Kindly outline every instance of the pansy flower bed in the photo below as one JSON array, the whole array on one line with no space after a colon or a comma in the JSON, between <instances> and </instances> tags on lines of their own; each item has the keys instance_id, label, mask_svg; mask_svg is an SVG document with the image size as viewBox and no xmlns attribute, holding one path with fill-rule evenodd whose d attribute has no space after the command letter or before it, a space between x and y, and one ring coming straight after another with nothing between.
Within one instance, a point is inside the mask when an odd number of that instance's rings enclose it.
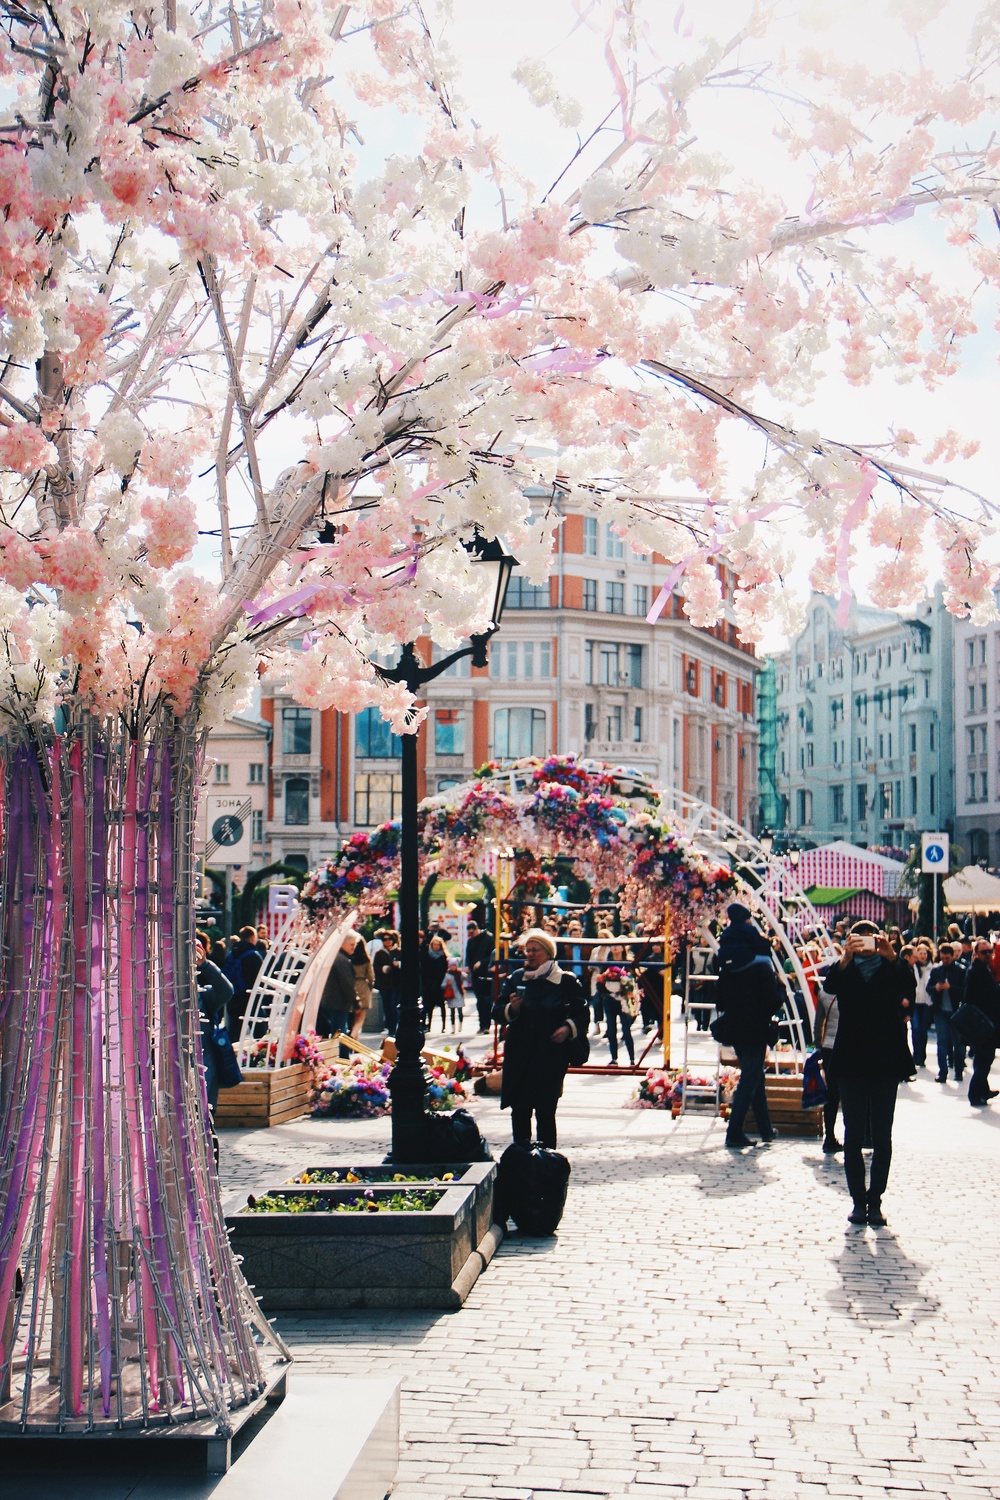
<instances>
[{"instance_id":1,"label":"pansy flower bed","mask_svg":"<svg viewBox=\"0 0 1000 1500\"><path fill-rule=\"evenodd\" d=\"M345 1197L328 1194L306 1194L282 1191L255 1196L249 1195L247 1201L247 1211L255 1214L264 1213L298 1214L305 1213L368 1213L391 1212L428 1212L436 1206L442 1197L442 1191L435 1189L402 1189L391 1191L385 1189L365 1188L361 1192Z\"/></svg>"}]
</instances>

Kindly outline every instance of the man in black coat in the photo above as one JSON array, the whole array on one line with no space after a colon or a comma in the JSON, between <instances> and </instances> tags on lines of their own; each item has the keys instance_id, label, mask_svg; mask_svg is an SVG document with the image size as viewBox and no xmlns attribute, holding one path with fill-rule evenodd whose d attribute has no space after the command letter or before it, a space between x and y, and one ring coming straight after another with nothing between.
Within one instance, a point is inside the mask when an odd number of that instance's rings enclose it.
<instances>
[{"instance_id":1,"label":"man in black coat","mask_svg":"<svg viewBox=\"0 0 1000 1500\"><path fill-rule=\"evenodd\" d=\"M951 1017L960 1007L964 1000L967 971L957 961L955 947L950 943L942 943L939 947L940 964L933 969L927 985L933 1003L935 1032L937 1040L938 1072L936 1082L947 1083L949 1065L953 1066L956 1081L962 1081L966 1050L964 1041L951 1025Z\"/></svg>"},{"instance_id":2,"label":"man in black coat","mask_svg":"<svg viewBox=\"0 0 1000 1500\"><path fill-rule=\"evenodd\" d=\"M764 1076L772 1019L781 1008L784 998L771 958L746 952L741 954L746 961L741 965L723 961L716 987L716 1006L722 1018L721 1039L735 1049L740 1069L740 1077L731 1103L725 1145L735 1149L753 1145L744 1130L746 1116L751 1106L762 1143L766 1144L775 1139L767 1104Z\"/></svg>"},{"instance_id":3,"label":"man in black coat","mask_svg":"<svg viewBox=\"0 0 1000 1500\"><path fill-rule=\"evenodd\" d=\"M838 1024L833 1050L833 1065L840 1089L844 1126L845 1174L853 1202L850 1223L885 1226L881 1202L887 1183L892 1152L892 1126L899 1083L913 1078L916 1071L907 1041L904 1001L913 1002L916 981L908 965L897 957L889 939L870 921L855 922L838 963L831 966L824 980L824 988L838 1000ZM867 1186L863 1149L869 1125L872 1145L871 1176Z\"/></svg>"},{"instance_id":4,"label":"man in black coat","mask_svg":"<svg viewBox=\"0 0 1000 1500\"><path fill-rule=\"evenodd\" d=\"M494 1010L494 1020L506 1026L500 1108L511 1108L513 1142L529 1144L534 1113L539 1145L556 1149L556 1111L570 1059L570 1040L587 1037L589 1014L582 987L575 976L560 969L555 961L556 945L550 934L533 928L523 938L525 965L506 980Z\"/></svg>"},{"instance_id":5,"label":"man in black coat","mask_svg":"<svg viewBox=\"0 0 1000 1500\"><path fill-rule=\"evenodd\" d=\"M989 1042L972 1045L973 1067L968 1096L970 1104L977 1106L987 1105L998 1092L989 1088L989 1072L996 1055L996 1040L1000 1024L1000 989L992 971L992 948L986 940L978 939L975 944L973 957L965 987L965 1002L978 1008L994 1026L994 1036Z\"/></svg>"},{"instance_id":6,"label":"man in black coat","mask_svg":"<svg viewBox=\"0 0 1000 1500\"><path fill-rule=\"evenodd\" d=\"M480 1034L488 1032L491 1020L493 983L491 969L493 959L494 945L489 933L480 927L471 917L467 925L467 938L465 954L465 963L476 997Z\"/></svg>"}]
</instances>

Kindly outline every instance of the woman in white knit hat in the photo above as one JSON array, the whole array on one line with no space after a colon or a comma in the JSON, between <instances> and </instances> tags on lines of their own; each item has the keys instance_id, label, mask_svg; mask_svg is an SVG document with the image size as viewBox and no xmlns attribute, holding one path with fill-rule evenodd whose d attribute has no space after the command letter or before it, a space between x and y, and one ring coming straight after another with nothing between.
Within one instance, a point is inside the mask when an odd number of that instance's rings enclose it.
<instances>
[{"instance_id":1,"label":"woman in white knit hat","mask_svg":"<svg viewBox=\"0 0 1000 1500\"><path fill-rule=\"evenodd\" d=\"M575 1045L586 1044L589 1015L583 990L576 976L561 969L556 962L556 943L549 933L534 927L523 936L524 967L512 974L504 984L494 1011L494 1019L506 1028L500 1107L512 1110L512 1135L515 1142L530 1143L534 1114L539 1145L556 1148L556 1110Z\"/></svg>"}]
</instances>

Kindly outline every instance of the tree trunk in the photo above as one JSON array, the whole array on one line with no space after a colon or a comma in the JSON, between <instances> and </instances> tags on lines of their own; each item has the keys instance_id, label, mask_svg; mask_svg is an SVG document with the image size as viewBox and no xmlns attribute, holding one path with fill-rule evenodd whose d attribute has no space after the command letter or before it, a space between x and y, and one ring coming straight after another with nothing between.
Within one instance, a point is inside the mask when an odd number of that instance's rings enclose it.
<instances>
[{"instance_id":1,"label":"tree trunk","mask_svg":"<svg viewBox=\"0 0 1000 1500\"><path fill-rule=\"evenodd\" d=\"M54 736L43 733L10 749L3 765L3 839L0 863L0 1388L0 1425L80 1429L213 1417L228 1431L228 1411L259 1394L264 1380L251 1325L262 1320L229 1250L211 1147L193 964L193 834L199 749L193 725L163 712L136 732L80 714Z\"/></svg>"}]
</instances>

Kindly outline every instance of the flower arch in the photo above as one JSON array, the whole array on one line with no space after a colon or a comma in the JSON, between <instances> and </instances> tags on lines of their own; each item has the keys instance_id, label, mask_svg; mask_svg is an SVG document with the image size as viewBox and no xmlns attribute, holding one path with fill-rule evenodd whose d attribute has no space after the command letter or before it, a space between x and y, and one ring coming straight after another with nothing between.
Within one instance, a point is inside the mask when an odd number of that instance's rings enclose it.
<instances>
[{"instance_id":1,"label":"flower arch","mask_svg":"<svg viewBox=\"0 0 1000 1500\"><path fill-rule=\"evenodd\" d=\"M418 812L422 876L474 877L486 870L491 852L509 845L519 853L518 874L527 877L544 860L569 856L597 890L618 891L623 914L659 932L669 908L672 943L720 913L739 885L731 870L702 851L661 804L658 793L644 773L571 756L521 759L511 765L489 764L471 781L422 802ZM352 836L335 857L317 870L302 892L303 905L314 920L325 922L354 908L364 916L383 911L398 879L400 826L398 820Z\"/></svg>"}]
</instances>

